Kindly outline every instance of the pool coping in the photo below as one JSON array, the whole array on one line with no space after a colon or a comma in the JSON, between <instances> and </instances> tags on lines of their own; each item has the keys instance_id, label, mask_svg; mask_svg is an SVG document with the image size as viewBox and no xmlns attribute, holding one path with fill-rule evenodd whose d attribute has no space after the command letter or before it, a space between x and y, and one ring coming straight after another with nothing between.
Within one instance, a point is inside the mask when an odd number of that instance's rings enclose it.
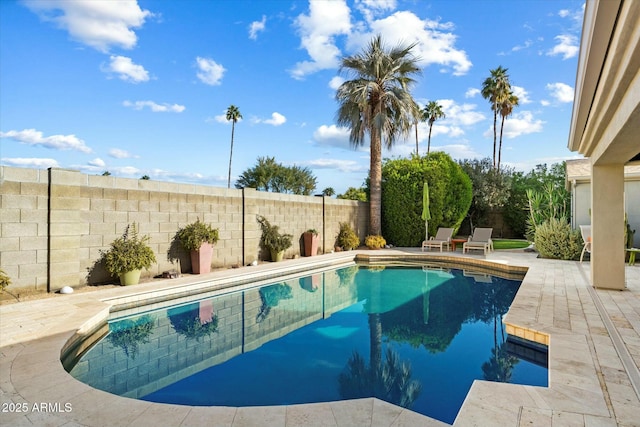
<instances>
[{"instance_id":1,"label":"pool coping","mask_svg":"<svg viewBox=\"0 0 640 427\"><path fill-rule=\"evenodd\" d=\"M211 425L211 420L222 426L266 425L283 426L334 425L413 425L443 426L447 424L375 399L284 406L241 408L217 407L206 408L151 403L117 396L95 389L74 379L64 370L60 361L61 352L73 337L86 334L109 315L110 301L151 292L164 292L195 279L192 277L142 284L131 290L120 288L105 291L100 295L76 294L0 307L2 341L0 349L0 386L3 401L27 406L27 413L0 413L0 417L13 425L22 421L39 424L45 418L50 425L70 424L91 426L160 424L183 425ZM551 418L556 414L579 414L583 420L597 420L600 425L616 425L615 407L602 374L602 363L596 351L604 333L592 334L589 325L566 326L554 318L554 308L549 309L543 302L563 297L549 293L546 271L569 270L570 280L565 280L565 294L578 295L586 321L596 321L595 303L588 303L589 285L580 274L581 266L573 262L557 262L536 259L535 254L493 253L486 256L460 256L448 253L423 253L415 248L331 254L251 267L219 271L206 275L223 281L236 274L271 274L298 269L315 268L324 263L338 263L367 258L370 263L391 256L440 261L452 256L457 261L463 258L476 265L498 266L502 269L528 268L523 283L505 319L507 323L549 337L549 384L547 388L475 381L453 425L523 425L527 419ZM619 357L614 350L609 365L618 366ZM34 405L49 404L45 411L34 411ZM636 409L636 398L629 407ZM65 404L70 404L71 410L66 412Z\"/></svg>"}]
</instances>

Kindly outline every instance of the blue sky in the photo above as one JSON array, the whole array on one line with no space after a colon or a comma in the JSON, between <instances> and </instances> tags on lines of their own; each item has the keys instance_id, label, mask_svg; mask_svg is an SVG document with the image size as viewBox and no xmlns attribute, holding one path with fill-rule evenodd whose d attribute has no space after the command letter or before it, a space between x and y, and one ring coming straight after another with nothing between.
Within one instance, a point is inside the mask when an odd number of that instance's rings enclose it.
<instances>
[{"instance_id":1,"label":"blue sky","mask_svg":"<svg viewBox=\"0 0 640 427\"><path fill-rule=\"evenodd\" d=\"M198 183L226 187L232 126L223 118L228 105L236 105L244 118L236 124L231 183L261 156L272 156L283 164L309 167L317 178L317 192L332 186L339 194L351 186L360 187L368 173L368 145L357 149L349 147L348 130L335 125L335 90L342 80L337 68L341 57L359 52L375 34L382 34L388 45L418 41L415 51L423 71L411 93L420 104L437 99L447 116L434 124L430 149L445 151L455 159L489 157L493 151L492 114L489 103L478 94L483 80L499 65L507 68L520 105L505 123L502 162L524 172L541 163L550 164L578 156L567 149L584 1L507 0L333 0L311 1L264 0L115 1L97 0L1 0L0 13L0 162L6 166L41 168L56 167L76 169L92 175L109 171L115 176ZM387 158L409 156L416 146L413 134L382 155ZM420 153L426 153L428 124L419 125Z\"/></svg>"}]
</instances>

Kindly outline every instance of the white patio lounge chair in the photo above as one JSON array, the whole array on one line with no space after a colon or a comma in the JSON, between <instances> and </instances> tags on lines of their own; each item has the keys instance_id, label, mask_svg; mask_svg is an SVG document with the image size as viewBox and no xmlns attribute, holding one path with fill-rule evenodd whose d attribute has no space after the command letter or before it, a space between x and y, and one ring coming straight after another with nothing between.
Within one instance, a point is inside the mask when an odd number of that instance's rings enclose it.
<instances>
[{"instance_id":1,"label":"white patio lounge chair","mask_svg":"<svg viewBox=\"0 0 640 427\"><path fill-rule=\"evenodd\" d=\"M453 228L439 228L435 236L433 236L428 240L422 242L422 251L424 251L424 248L439 248L441 253L443 251L443 247L446 245L448 250L450 247L451 239L453 235Z\"/></svg>"},{"instance_id":2,"label":"white patio lounge chair","mask_svg":"<svg viewBox=\"0 0 640 427\"><path fill-rule=\"evenodd\" d=\"M591 226L589 225L580 225L580 227L582 238L584 242L584 245L581 254L580 258L580 262L582 263L585 251L591 254L592 237L591 239Z\"/></svg>"},{"instance_id":3,"label":"white patio lounge chair","mask_svg":"<svg viewBox=\"0 0 640 427\"><path fill-rule=\"evenodd\" d=\"M493 243L491 237L492 232L493 228L481 228L477 227L474 231L472 236L470 236L469 240L463 244L463 253L465 253L472 249L483 250L485 255L489 252L493 250Z\"/></svg>"}]
</instances>

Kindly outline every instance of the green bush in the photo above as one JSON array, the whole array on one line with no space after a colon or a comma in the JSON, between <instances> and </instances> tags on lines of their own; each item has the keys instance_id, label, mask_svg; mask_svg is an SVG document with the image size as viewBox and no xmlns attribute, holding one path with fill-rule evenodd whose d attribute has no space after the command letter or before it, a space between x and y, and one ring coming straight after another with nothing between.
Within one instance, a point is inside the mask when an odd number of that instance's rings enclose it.
<instances>
[{"instance_id":1,"label":"green bush","mask_svg":"<svg viewBox=\"0 0 640 427\"><path fill-rule=\"evenodd\" d=\"M123 235L112 242L108 251L102 252L105 260L105 267L108 272L113 275L117 275L134 270L149 269L153 263L157 262L154 252L148 244L149 236L139 236L136 222L127 226Z\"/></svg>"},{"instance_id":2,"label":"green bush","mask_svg":"<svg viewBox=\"0 0 640 427\"><path fill-rule=\"evenodd\" d=\"M471 203L472 195L471 181L458 164L452 160L450 156L441 152L433 152L427 157L414 156L410 159L401 159L385 160L382 172L382 232L387 241L396 246L417 247L425 236L425 222L421 219L423 186L424 181L428 181L430 206L429 235L435 235L438 227L451 227L457 230L466 216Z\"/></svg>"},{"instance_id":3,"label":"green bush","mask_svg":"<svg viewBox=\"0 0 640 427\"><path fill-rule=\"evenodd\" d=\"M348 223L344 222L340 224L340 229L336 240L336 244L344 250L354 249L358 248L360 244L360 240L355 232Z\"/></svg>"},{"instance_id":4,"label":"green bush","mask_svg":"<svg viewBox=\"0 0 640 427\"><path fill-rule=\"evenodd\" d=\"M566 260L578 260L584 243L579 231L571 229L570 225L564 220L555 218L551 218L536 227L535 236L535 244L536 248L542 257L546 258Z\"/></svg>"},{"instance_id":5,"label":"green bush","mask_svg":"<svg viewBox=\"0 0 640 427\"><path fill-rule=\"evenodd\" d=\"M382 236L378 235L370 235L365 237L365 245L370 249L378 249L382 248L386 245L386 241Z\"/></svg>"},{"instance_id":6,"label":"green bush","mask_svg":"<svg viewBox=\"0 0 640 427\"><path fill-rule=\"evenodd\" d=\"M177 236L184 248L188 251L198 251L203 243L207 243L214 245L219 239L219 229L214 229L211 225L201 222L199 217L196 222L189 224L178 231Z\"/></svg>"}]
</instances>

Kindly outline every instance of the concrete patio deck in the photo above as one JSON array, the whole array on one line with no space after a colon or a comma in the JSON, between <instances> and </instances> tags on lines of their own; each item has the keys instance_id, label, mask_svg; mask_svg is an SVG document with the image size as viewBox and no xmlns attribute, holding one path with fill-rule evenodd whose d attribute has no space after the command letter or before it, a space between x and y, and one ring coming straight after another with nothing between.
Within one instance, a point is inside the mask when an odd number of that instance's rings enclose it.
<instances>
[{"instance_id":1,"label":"concrete patio deck","mask_svg":"<svg viewBox=\"0 0 640 427\"><path fill-rule=\"evenodd\" d=\"M475 381L455 421L456 426L640 426L640 265L626 267L627 291L594 290L589 283L589 263L543 260L530 253L499 251L486 255L472 255L467 258L529 268L522 285L505 319L510 332L528 337L537 336L549 340L549 388ZM367 399L303 405L241 408L223 407L195 407L159 404L119 397L90 387L72 378L62 367L60 356L64 344L79 331L89 330L106 318L110 305L103 300L141 293L169 292L178 284L194 279L194 275L177 279L152 282L130 287L66 295L0 306L0 425L15 426L146 426L351 426L446 426L446 424L376 399ZM273 274L289 268L302 268L319 262L347 260L357 252L339 253L211 273L207 278L224 281L237 274ZM379 254L417 255L422 254L417 248L375 251ZM439 257L440 253L428 253L427 257ZM444 255L462 257L461 253Z\"/></svg>"}]
</instances>

